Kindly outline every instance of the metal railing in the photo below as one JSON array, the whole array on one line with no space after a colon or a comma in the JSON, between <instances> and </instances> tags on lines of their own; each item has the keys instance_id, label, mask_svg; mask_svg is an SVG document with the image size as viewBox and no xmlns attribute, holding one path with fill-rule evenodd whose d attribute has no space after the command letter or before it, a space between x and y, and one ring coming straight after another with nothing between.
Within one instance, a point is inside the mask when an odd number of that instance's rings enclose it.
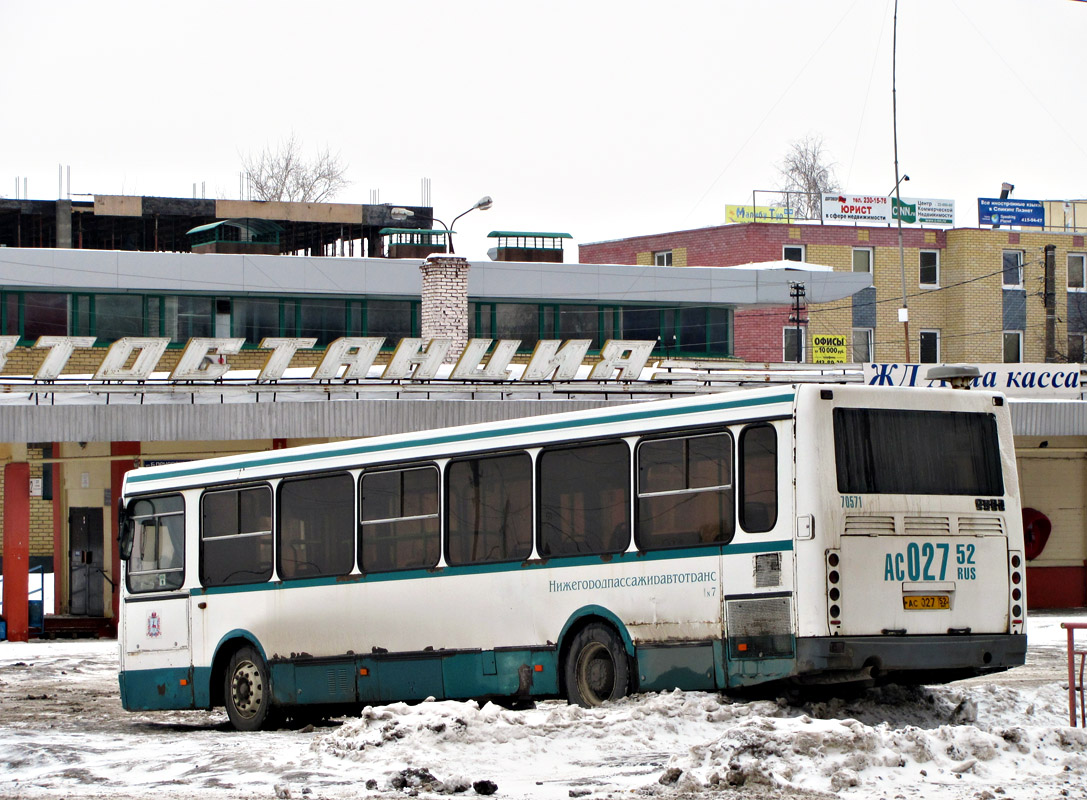
<instances>
[{"instance_id":1,"label":"metal railing","mask_svg":"<svg viewBox=\"0 0 1087 800\"><path fill-rule=\"evenodd\" d=\"M1067 630L1068 687L1069 709L1069 723L1071 727L1077 727L1077 706L1079 714L1079 725L1087 728L1087 708L1084 695L1084 670L1087 657L1087 649L1076 649L1074 635L1076 630L1087 630L1087 623L1062 622L1061 627ZM1078 677L1075 665L1078 658Z\"/></svg>"}]
</instances>

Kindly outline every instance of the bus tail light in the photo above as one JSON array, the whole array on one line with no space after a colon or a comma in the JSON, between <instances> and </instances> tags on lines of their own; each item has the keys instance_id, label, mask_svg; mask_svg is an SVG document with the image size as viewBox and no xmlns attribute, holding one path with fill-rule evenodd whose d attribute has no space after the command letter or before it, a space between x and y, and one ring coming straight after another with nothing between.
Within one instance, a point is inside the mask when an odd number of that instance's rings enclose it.
<instances>
[{"instance_id":1,"label":"bus tail light","mask_svg":"<svg viewBox=\"0 0 1087 800\"><path fill-rule=\"evenodd\" d=\"M826 554L826 578L828 609L828 622L832 635L837 635L840 629L842 608L841 602L842 592L840 584L841 576L839 569L841 557L837 550L828 550Z\"/></svg>"},{"instance_id":2,"label":"bus tail light","mask_svg":"<svg viewBox=\"0 0 1087 800\"><path fill-rule=\"evenodd\" d=\"M1016 634L1022 633L1025 619L1025 571L1022 553L1013 550L1009 555L1009 612L1011 624L1011 633Z\"/></svg>"}]
</instances>

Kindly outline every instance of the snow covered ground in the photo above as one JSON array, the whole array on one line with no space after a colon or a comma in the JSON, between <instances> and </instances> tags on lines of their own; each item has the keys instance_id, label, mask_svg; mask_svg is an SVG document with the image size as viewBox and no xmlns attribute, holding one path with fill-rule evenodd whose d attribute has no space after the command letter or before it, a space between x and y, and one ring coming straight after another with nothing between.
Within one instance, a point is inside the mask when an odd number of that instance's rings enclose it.
<instances>
[{"instance_id":1,"label":"snow covered ground","mask_svg":"<svg viewBox=\"0 0 1087 800\"><path fill-rule=\"evenodd\" d=\"M587 710L548 700L525 712L467 702L380 705L334 725L248 734L233 733L221 712L126 713L120 708L116 685L117 643L110 641L0 643L0 798L276 798L434 797L463 791L468 797L494 790L499 798L635 797L690 798L884 798L888 800L1042 800L1087 797L1087 730L1068 728L1064 621L1087 622L1087 611L1032 616L1028 665L1004 674L935 687L873 689L856 699L790 705L779 700L742 701L712 694L674 692L629 698L604 708Z\"/></svg>"}]
</instances>

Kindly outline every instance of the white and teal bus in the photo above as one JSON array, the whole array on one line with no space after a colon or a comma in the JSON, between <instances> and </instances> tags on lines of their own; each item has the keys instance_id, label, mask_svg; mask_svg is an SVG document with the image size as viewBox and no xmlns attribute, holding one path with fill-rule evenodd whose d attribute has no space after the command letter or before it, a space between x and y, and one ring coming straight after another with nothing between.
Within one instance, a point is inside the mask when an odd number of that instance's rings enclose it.
<instances>
[{"instance_id":1,"label":"white and teal bus","mask_svg":"<svg viewBox=\"0 0 1087 800\"><path fill-rule=\"evenodd\" d=\"M127 710L225 708L235 728L252 730L305 704L325 709L428 698L491 698L512 704L555 695L589 706L642 690L727 690L781 680L804 683L879 680L931 682L1022 665L1026 651L1023 540L1011 427L1003 396L979 391L802 385L745 390L137 469L126 475L122 499L121 697Z\"/></svg>"}]
</instances>

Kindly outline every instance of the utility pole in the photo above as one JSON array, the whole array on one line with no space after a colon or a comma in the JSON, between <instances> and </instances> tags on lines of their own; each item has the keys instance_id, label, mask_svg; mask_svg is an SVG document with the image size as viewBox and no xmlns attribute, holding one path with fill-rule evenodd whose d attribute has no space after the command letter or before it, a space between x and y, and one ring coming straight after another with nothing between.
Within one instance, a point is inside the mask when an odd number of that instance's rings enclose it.
<instances>
[{"instance_id":1,"label":"utility pole","mask_svg":"<svg viewBox=\"0 0 1087 800\"><path fill-rule=\"evenodd\" d=\"M795 324L796 348L796 363L803 363L803 350L804 338L802 325L808 321L802 318L802 302L806 295L805 284L800 282L790 282L790 295L793 300L793 314L789 317L789 321Z\"/></svg>"},{"instance_id":2,"label":"utility pole","mask_svg":"<svg viewBox=\"0 0 1087 800\"><path fill-rule=\"evenodd\" d=\"M1050 363L1056 361L1056 344L1055 340L1056 330L1055 291L1055 255L1056 245L1049 244L1044 247L1044 303L1046 320L1045 325L1045 362Z\"/></svg>"},{"instance_id":3,"label":"utility pole","mask_svg":"<svg viewBox=\"0 0 1087 800\"><path fill-rule=\"evenodd\" d=\"M902 296L902 306L898 309L899 321L903 323L905 362L910 363L910 346L908 328L908 311L901 220L901 206L900 185L903 179L899 174L899 167L897 137L897 105L896 82L897 22L898 0L895 0L893 28L892 65L892 104L895 176L896 177L895 194L898 204L898 242L900 261L900 280ZM872 264L873 275L876 265Z\"/></svg>"}]
</instances>

